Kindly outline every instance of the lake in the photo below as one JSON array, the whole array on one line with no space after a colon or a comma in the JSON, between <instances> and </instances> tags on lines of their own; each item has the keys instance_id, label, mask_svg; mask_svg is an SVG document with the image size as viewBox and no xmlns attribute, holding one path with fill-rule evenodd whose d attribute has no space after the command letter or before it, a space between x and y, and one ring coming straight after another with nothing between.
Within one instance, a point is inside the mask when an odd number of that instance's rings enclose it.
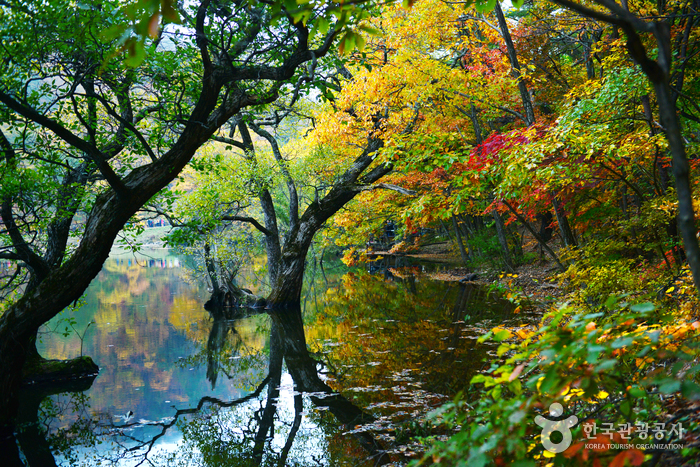
<instances>
[{"instance_id":1,"label":"lake","mask_svg":"<svg viewBox=\"0 0 700 467\"><path fill-rule=\"evenodd\" d=\"M266 314L265 310L234 310L232 319L213 318L202 306L210 298L204 282L192 276L189 259L156 249L139 258L126 254L110 257L75 310L66 310L42 330L37 348L46 358L70 358L89 354L101 368L95 380L27 387L22 404L23 430L18 437L22 454L29 465L218 465L298 465L311 466L403 465L422 451L419 438L425 414L466 388L474 372L488 366L495 349L477 342L478 336L497 324L526 325L533 319L483 286L430 280L421 266L349 270L341 265L310 266L301 308Z\"/></svg>"}]
</instances>

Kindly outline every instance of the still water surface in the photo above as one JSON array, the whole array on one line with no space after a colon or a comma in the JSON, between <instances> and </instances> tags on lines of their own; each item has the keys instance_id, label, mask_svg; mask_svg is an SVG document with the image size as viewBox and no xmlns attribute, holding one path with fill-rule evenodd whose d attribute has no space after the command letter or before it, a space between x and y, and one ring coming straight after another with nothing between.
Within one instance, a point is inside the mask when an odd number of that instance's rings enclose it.
<instances>
[{"instance_id":1,"label":"still water surface","mask_svg":"<svg viewBox=\"0 0 700 467\"><path fill-rule=\"evenodd\" d=\"M69 358L89 354L101 368L95 381L27 390L23 412L29 429L18 438L28 464L51 461L59 465L320 465L324 466L404 464L412 452L397 437L405 423L417 419L463 390L473 373L485 365L491 348L476 344L476 338L496 323L525 323L528 317L513 314L513 306L477 286L427 280L417 268L391 269L375 275L361 270L339 273L314 274L304 295L303 326L291 310L284 317L249 311L227 319L215 318L202 308L209 296L204 284L187 278L187 259L161 251L149 252L149 258L111 257L86 293L83 305L74 311L65 311L43 330L39 351L48 358Z\"/></svg>"}]
</instances>

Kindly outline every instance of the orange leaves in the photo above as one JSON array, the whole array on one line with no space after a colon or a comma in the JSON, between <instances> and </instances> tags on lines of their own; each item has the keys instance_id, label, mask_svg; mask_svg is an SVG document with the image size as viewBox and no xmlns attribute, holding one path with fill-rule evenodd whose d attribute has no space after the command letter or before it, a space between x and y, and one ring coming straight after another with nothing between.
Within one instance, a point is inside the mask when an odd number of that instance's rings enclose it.
<instances>
[{"instance_id":1,"label":"orange leaves","mask_svg":"<svg viewBox=\"0 0 700 467\"><path fill-rule=\"evenodd\" d=\"M570 446L562 455L569 459L576 457L582 461L586 462L592 459L592 466L598 466L607 465L610 467L640 466L644 461L644 452L636 448L630 448L617 453L610 461L610 455L607 453L618 444L627 445L626 443L621 443L622 439L615 439L599 433L595 437L578 442ZM601 464L602 460L606 464Z\"/></svg>"},{"instance_id":2,"label":"orange leaves","mask_svg":"<svg viewBox=\"0 0 700 467\"><path fill-rule=\"evenodd\" d=\"M609 467L624 467L629 460L629 465L636 466L640 466L644 461L644 453L637 449L631 449L619 453L613 460L609 465Z\"/></svg>"}]
</instances>

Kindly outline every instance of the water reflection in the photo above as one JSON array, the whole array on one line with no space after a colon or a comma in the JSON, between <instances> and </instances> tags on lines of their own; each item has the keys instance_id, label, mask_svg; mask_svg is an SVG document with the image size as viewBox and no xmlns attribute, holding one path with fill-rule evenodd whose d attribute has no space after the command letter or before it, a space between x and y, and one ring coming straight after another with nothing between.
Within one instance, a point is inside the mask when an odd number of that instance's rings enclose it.
<instances>
[{"instance_id":1,"label":"water reflection","mask_svg":"<svg viewBox=\"0 0 700 467\"><path fill-rule=\"evenodd\" d=\"M49 358L75 357L80 351L93 357L102 370L91 385L65 388L36 387L32 396L28 391L23 415L27 430L16 434L21 452L11 457L18 463L23 456L29 465L203 465L309 465L336 466L405 463L407 451L398 438L404 422L420 420L428 410L444 402L466 386L473 372L487 364L493 349L476 343L476 338L494 324L524 325L529 319L510 304L476 285L430 281L418 269L394 268L374 275L363 272L317 277L304 316L299 309L273 313L258 309L202 309L209 293L199 285L183 281L178 267L144 267L143 262L110 260L86 294L86 304L71 316L74 328L81 330L93 321L86 334L66 340L55 333L45 334L40 351ZM183 264L186 260L171 258L165 253L155 265ZM64 324L54 321L52 329L61 330ZM41 447L26 454L29 446Z\"/></svg>"},{"instance_id":2,"label":"water reflection","mask_svg":"<svg viewBox=\"0 0 700 467\"><path fill-rule=\"evenodd\" d=\"M93 383L95 376L71 381L65 381L58 384L49 385L45 384L33 385L24 388L18 411L18 429L16 435L16 443L29 466L56 466L53 451L59 450L68 453L73 446L91 444L96 440L97 423L88 412L88 399L84 393ZM22 465L19 451L14 450L6 455L5 463L9 461L9 465ZM59 418L70 419L70 423L60 427L56 427ZM76 462L75 456L67 455L67 460Z\"/></svg>"},{"instance_id":3,"label":"water reflection","mask_svg":"<svg viewBox=\"0 0 700 467\"><path fill-rule=\"evenodd\" d=\"M317 363L307 352L300 308L271 314L268 373L254 391L246 396L232 401L224 401L209 397L202 398L196 407L177 410L171 419L157 424L163 431L147 440L135 441L128 431L132 424L112 425L133 462L155 462L165 459L170 463L213 466L294 465L346 465L343 459L337 460L328 455L327 443L323 439L324 429L331 423L320 411L313 412L311 407L328 411L341 423L344 430L358 424L371 423L375 419L334 391L318 376ZM389 461L381 444L367 433L355 434L358 445L367 452L357 457L368 459L367 465L382 465ZM165 456L153 451L156 441L173 427L177 427L183 436L177 451ZM208 339L207 354L228 353L216 345L220 340ZM235 329L235 321L219 324ZM282 372L284 363L288 373ZM360 465L356 459L351 465Z\"/></svg>"},{"instance_id":4,"label":"water reflection","mask_svg":"<svg viewBox=\"0 0 700 467\"><path fill-rule=\"evenodd\" d=\"M204 394L225 399L242 396L248 392L238 381L218 386L213 392L206 379L204 348L211 325L209 315L201 306L208 292L198 284L184 281L180 268L147 268L147 257L133 259L130 266L126 259L109 259L101 272L88 289L84 298L85 305L74 312L65 311L42 332L38 350L48 358L73 358L83 354L92 356L100 368L100 373L89 392L93 412L103 415L125 414L131 410L137 419L158 420L171 415L173 405L194 405ZM265 345L265 339L256 335L257 322L247 322L240 325L240 333L246 340L246 345L256 352ZM182 260L163 252L160 258L153 252L148 256L168 263L182 264ZM264 372L264 365L258 369L258 373ZM68 337L62 336L67 328Z\"/></svg>"},{"instance_id":5,"label":"water reflection","mask_svg":"<svg viewBox=\"0 0 700 467\"><path fill-rule=\"evenodd\" d=\"M309 354L307 347L302 318L301 309L287 309L283 311L271 313L272 322L271 363L271 377L273 361L278 362L281 368L282 355L288 370L294 381L297 391L308 393L311 400L317 407L327 409L348 429L357 425L363 425L375 422L375 417L365 412L329 387L319 376L317 369L317 363ZM369 453L374 465L383 465L389 462L389 458L381 444L369 432L355 432L353 434L365 450ZM295 411L298 405L295 401ZM275 357L276 352L281 356Z\"/></svg>"},{"instance_id":6,"label":"water reflection","mask_svg":"<svg viewBox=\"0 0 700 467\"><path fill-rule=\"evenodd\" d=\"M209 396L202 397L196 406L173 410L171 416L155 421L131 419L131 415L96 420L89 414L89 399L80 392L90 388L91 380L74 387L35 388L23 402L21 423L24 429L17 434L17 440L29 466L57 465L49 445L55 450L61 445L59 460L72 465L95 465L101 463L124 465L159 464L222 466L283 465L347 465L344 459L337 460L328 455L328 441L318 436L373 422L374 418L331 389L319 376L317 363L307 351L300 309L288 309L281 313L271 313L267 373L254 391L238 399L224 400ZM220 335L235 334L236 321L219 320L214 321L207 345L208 377L212 377L211 357L230 355L232 349ZM354 434L357 447L367 452L357 458L367 460L366 465L382 465L389 461L384 448L370 433ZM58 402L46 397L67 390L82 395L82 407L67 414L52 410ZM59 418L70 421L58 430L47 429L47 425ZM331 413L341 426L324 416L324 411ZM179 433L175 447L172 438L173 433ZM355 458L351 465L364 465ZM288 371L284 379L283 363ZM105 445L99 447L95 444L98 440Z\"/></svg>"},{"instance_id":7,"label":"water reflection","mask_svg":"<svg viewBox=\"0 0 700 467\"><path fill-rule=\"evenodd\" d=\"M359 272L345 275L340 286L328 290L322 307L317 311L313 325L309 327L310 348L322 355L328 367L334 369L327 382L359 405L372 413L379 419L373 425L359 429L378 433L386 442L396 442L396 427L421 419L430 409L450 400L457 392L465 390L474 373L491 365L490 360L496 358L495 347L477 343L477 338L496 325L525 326L534 321L534 317L516 309L514 305L480 285L432 281L416 268L401 268L374 274Z\"/></svg>"}]
</instances>

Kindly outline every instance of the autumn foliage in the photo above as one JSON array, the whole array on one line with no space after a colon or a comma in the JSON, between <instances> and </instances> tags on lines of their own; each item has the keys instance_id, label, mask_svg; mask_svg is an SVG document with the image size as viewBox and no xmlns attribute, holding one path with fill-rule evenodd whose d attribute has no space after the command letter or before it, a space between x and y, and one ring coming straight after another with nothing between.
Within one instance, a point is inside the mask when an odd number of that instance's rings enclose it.
<instances>
[{"instance_id":1,"label":"autumn foliage","mask_svg":"<svg viewBox=\"0 0 700 467\"><path fill-rule=\"evenodd\" d=\"M575 426L573 446L562 455L543 450L530 418L556 400L569 405L570 412L600 423L655 422L681 416L673 412L700 398L696 369L698 346L698 302L678 225L679 208L670 149L657 94L645 71L631 58L624 30L580 13L540 2L508 13L507 25L518 60L517 68L495 16L479 2L476 9L427 0L407 9L388 5L381 17L369 20L376 33L368 37L363 50L347 57L352 76L320 115L313 140L342 154L372 133L385 141L378 159L394 168L387 181L413 191L413 195L377 190L364 192L346 210L334 217L326 237L354 251L345 257L357 259L368 238L381 234L387 220L398 223L402 245L413 242L421 227L444 233L461 246L471 267L484 266L484 255L504 257L496 269L512 267L505 259L510 254L518 265L528 261L522 246L552 246L550 258L562 266L558 279L567 303L552 306L537 330L526 335L498 328L485 337L502 343L492 367L472 380L480 392L456 400L434 416L459 432L433 449L423 463L443 465L506 465L517 460L523 465L639 465L652 459L653 451L641 448L612 448L618 439L609 439L608 448L588 449L580 425ZM660 6L650 2L629 2L630 13L643 18L670 15L670 43L676 58L669 76L688 156L695 206L700 207L697 185L699 137L697 12L695 2L679 1ZM504 221L500 254L484 242L495 244L499 217ZM655 38L641 35L642 46L653 50ZM527 99L534 108L534 122L526 117ZM674 455L693 456L692 449Z\"/></svg>"}]
</instances>

